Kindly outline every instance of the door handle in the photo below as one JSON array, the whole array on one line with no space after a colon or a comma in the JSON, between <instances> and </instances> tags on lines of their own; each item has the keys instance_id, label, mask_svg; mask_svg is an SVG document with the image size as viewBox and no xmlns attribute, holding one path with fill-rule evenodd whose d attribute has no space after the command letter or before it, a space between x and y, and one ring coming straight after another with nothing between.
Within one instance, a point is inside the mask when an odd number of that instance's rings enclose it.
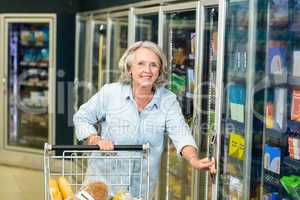
<instances>
[{"instance_id":1,"label":"door handle","mask_svg":"<svg viewBox=\"0 0 300 200\"><path fill-rule=\"evenodd\" d=\"M209 160L213 159L211 158L214 157L214 150L216 139L216 138L215 134L213 134L210 139L209 143L208 156ZM213 185L215 182L215 174L210 174ZM216 163L216 160L215 161ZM216 164L215 165L216 167Z\"/></svg>"},{"instance_id":2,"label":"door handle","mask_svg":"<svg viewBox=\"0 0 300 200\"><path fill-rule=\"evenodd\" d=\"M6 78L2 78L3 94L6 95L6 89L7 91L6 84Z\"/></svg>"}]
</instances>

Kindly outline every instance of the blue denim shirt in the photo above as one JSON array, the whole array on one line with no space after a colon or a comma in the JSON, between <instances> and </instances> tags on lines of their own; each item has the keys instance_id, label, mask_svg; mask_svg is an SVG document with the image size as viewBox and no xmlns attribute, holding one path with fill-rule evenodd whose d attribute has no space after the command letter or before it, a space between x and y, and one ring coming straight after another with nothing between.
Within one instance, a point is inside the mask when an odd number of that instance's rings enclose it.
<instances>
[{"instance_id":1,"label":"blue denim shirt","mask_svg":"<svg viewBox=\"0 0 300 200\"><path fill-rule=\"evenodd\" d=\"M189 145L193 146L197 148L193 137L190 130L183 117L179 103L176 98L176 95L167 89L162 87L156 89L154 96L150 103L145 107L143 111L139 113L133 96L131 86L119 83L105 84L101 90L92 97L89 101L82 105L75 115L73 120L76 128L76 135L79 140L83 140L96 131L93 124L101 122L101 137L107 139L111 139L114 144L141 144L150 143L150 192L153 192L159 169L161 155L164 148L164 135L167 134L175 146L179 155L184 146Z\"/></svg>"}]
</instances>

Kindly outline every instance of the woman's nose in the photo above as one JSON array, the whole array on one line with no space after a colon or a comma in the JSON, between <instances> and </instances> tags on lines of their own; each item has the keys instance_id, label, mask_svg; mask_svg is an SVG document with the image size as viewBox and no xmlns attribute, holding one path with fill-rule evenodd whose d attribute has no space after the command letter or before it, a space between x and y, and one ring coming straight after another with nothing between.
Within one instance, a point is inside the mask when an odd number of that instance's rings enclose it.
<instances>
[{"instance_id":1,"label":"woman's nose","mask_svg":"<svg viewBox=\"0 0 300 200\"><path fill-rule=\"evenodd\" d=\"M144 71L145 72L149 73L151 71L150 68L150 64L145 64L144 69L143 67Z\"/></svg>"}]
</instances>

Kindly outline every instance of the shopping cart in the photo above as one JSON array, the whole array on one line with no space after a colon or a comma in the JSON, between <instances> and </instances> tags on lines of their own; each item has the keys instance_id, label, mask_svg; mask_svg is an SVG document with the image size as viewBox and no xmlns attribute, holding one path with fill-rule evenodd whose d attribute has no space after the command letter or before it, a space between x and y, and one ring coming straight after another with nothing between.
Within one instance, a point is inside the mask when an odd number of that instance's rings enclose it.
<instances>
[{"instance_id":1,"label":"shopping cart","mask_svg":"<svg viewBox=\"0 0 300 200\"><path fill-rule=\"evenodd\" d=\"M97 180L105 182L109 189L110 196L114 196L118 191L123 192L134 193L134 197L140 198L144 200L149 200L149 193L150 179L149 175L150 169L149 149L149 144L141 145L115 145L113 151L100 151L98 145L52 145L45 143L44 148L44 166L45 188L45 200L51 200L49 188L49 180L57 179L60 177L64 177L69 183L74 193L78 192L87 182L87 180ZM96 170L89 170L91 164L96 162L100 162L101 168Z\"/></svg>"}]
</instances>

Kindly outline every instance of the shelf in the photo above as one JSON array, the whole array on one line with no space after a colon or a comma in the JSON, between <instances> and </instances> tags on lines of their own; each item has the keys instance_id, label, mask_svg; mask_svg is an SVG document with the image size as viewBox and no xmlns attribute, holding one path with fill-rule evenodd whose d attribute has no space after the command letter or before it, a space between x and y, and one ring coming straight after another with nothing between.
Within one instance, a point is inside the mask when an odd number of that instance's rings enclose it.
<instances>
[{"instance_id":1,"label":"shelf","mask_svg":"<svg viewBox=\"0 0 300 200\"><path fill-rule=\"evenodd\" d=\"M28 87L33 87L44 88L48 88L48 85L34 84L24 83L20 83L21 86Z\"/></svg>"},{"instance_id":2,"label":"shelf","mask_svg":"<svg viewBox=\"0 0 300 200\"><path fill-rule=\"evenodd\" d=\"M284 135L288 135L285 133L287 132L283 130L279 130L266 128L265 131L266 129L266 133L273 135L277 137L282 137Z\"/></svg>"},{"instance_id":3,"label":"shelf","mask_svg":"<svg viewBox=\"0 0 300 200\"><path fill-rule=\"evenodd\" d=\"M245 124L231 119L226 119L223 121L227 124L231 124L235 127L233 128L240 130L244 133L245 128Z\"/></svg>"},{"instance_id":4,"label":"shelf","mask_svg":"<svg viewBox=\"0 0 300 200\"><path fill-rule=\"evenodd\" d=\"M46 112L48 109L47 105L46 107L44 106L34 106L28 105L23 103L24 107L25 105L27 109L37 110L44 111Z\"/></svg>"},{"instance_id":5,"label":"shelf","mask_svg":"<svg viewBox=\"0 0 300 200\"><path fill-rule=\"evenodd\" d=\"M283 158L283 166L285 175L296 175L300 176L300 160L290 159L292 158L288 157L289 156Z\"/></svg>"},{"instance_id":6,"label":"shelf","mask_svg":"<svg viewBox=\"0 0 300 200\"><path fill-rule=\"evenodd\" d=\"M19 65L22 67L28 67L33 68L31 67L36 68L43 68L48 69L49 67L48 62L43 62L45 63L41 62L29 62L21 61Z\"/></svg>"},{"instance_id":7,"label":"shelf","mask_svg":"<svg viewBox=\"0 0 300 200\"><path fill-rule=\"evenodd\" d=\"M264 168L264 174L267 174L265 175L270 176L276 179L280 179L280 174L278 174L274 172Z\"/></svg>"},{"instance_id":8,"label":"shelf","mask_svg":"<svg viewBox=\"0 0 300 200\"><path fill-rule=\"evenodd\" d=\"M272 146L286 147L288 138L288 134L287 133L283 131L279 131L274 129L265 129L266 133L266 143Z\"/></svg>"},{"instance_id":9,"label":"shelf","mask_svg":"<svg viewBox=\"0 0 300 200\"><path fill-rule=\"evenodd\" d=\"M288 133L290 133L299 134L300 136L300 122L292 120L288 120L287 122L288 126Z\"/></svg>"},{"instance_id":10,"label":"shelf","mask_svg":"<svg viewBox=\"0 0 300 200\"><path fill-rule=\"evenodd\" d=\"M244 160L240 160L236 158L229 155L227 155L227 159L229 163L230 162L232 164L238 165L238 166L242 167L243 165Z\"/></svg>"},{"instance_id":11,"label":"shelf","mask_svg":"<svg viewBox=\"0 0 300 200\"><path fill-rule=\"evenodd\" d=\"M49 48L49 45L47 44L38 45L34 44L24 44L20 43L20 47L25 48Z\"/></svg>"},{"instance_id":12,"label":"shelf","mask_svg":"<svg viewBox=\"0 0 300 200\"><path fill-rule=\"evenodd\" d=\"M300 87L300 77L293 76L289 76L288 81L289 85L292 86L296 87Z\"/></svg>"},{"instance_id":13,"label":"shelf","mask_svg":"<svg viewBox=\"0 0 300 200\"><path fill-rule=\"evenodd\" d=\"M242 84L246 84L246 78L241 76L238 76L230 74L228 77L228 82L233 82ZM231 73L233 73L232 71Z\"/></svg>"},{"instance_id":14,"label":"shelf","mask_svg":"<svg viewBox=\"0 0 300 200\"><path fill-rule=\"evenodd\" d=\"M287 76L286 74L281 75L269 74L266 78L266 86L269 87L274 87L287 86L288 81Z\"/></svg>"}]
</instances>

